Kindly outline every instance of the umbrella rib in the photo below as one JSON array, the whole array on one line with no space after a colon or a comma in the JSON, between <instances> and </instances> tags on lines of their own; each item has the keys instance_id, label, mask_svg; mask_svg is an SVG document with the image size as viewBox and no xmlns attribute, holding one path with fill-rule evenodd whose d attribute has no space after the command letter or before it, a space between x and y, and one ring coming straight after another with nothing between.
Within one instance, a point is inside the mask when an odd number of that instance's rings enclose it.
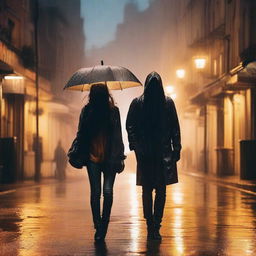
<instances>
[{"instance_id":1,"label":"umbrella rib","mask_svg":"<svg viewBox=\"0 0 256 256\"><path fill-rule=\"evenodd\" d=\"M86 77L87 77L94 71L95 67L94 65L93 67L89 73L83 78L86 79Z\"/></svg>"},{"instance_id":2,"label":"umbrella rib","mask_svg":"<svg viewBox=\"0 0 256 256\"><path fill-rule=\"evenodd\" d=\"M112 77L113 79L111 80L115 81L115 76L113 70L109 67L110 72L112 73Z\"/></svg>"}]
</instances>

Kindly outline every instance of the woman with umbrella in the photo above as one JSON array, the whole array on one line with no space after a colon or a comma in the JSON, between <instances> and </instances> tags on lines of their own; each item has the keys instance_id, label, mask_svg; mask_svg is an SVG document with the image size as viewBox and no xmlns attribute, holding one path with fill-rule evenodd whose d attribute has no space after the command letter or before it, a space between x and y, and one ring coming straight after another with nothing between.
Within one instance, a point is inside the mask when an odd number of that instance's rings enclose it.
<instances>
[{"instance_id":1,"label":"woman with umbrella","mask_svg":"<svg viewBox=\"0 0 256 256\"><path fill-rule=\"evenodd\" d=\"M137 162L137 185L142 185L142 196L144 217L147 221L148 239L162 240L159 232L160 226L162 220L166 196L166 185L178 182L176 163L180 158L180 152L181 148L180 139L180 131L179 124L174 102L171 98L165 96L160 75L155 72L151 72L147 77L145 84L143 95L133 100L130 106L126 123L126 128L128 133L129 145L130 149L135 151ZM152 198L152 191L155 189L156 194L154 204Z\"/></svg>"},{"instance_id":2,"label":"woman with umbrella","mask_svg":"<svg viewBox=\"0 0 256 256\"><path fill-rule=\"evenodd\" d=\"M77 135L68 154L70 163L76 168L80 168L84 165L86 165L90 184L91 196L90 200L94 226L96 230L95 235L95 240L103 240L106 236L111 210L113 199L113 189L116 173L122 172L124 168L123 160L125 159L124 151L124 147L122 139L121 127L119 109L115 105L112 97L109 92L107 85L102 83L92 85L89 94L89 102L84 107L81 112L80 117ZM100 206L101 188L101 174L103 174L103 195L104 197L102 215L101 214Z\"/></svg>"},{"instance_id":3,"label":"woman with umbrella","mask_svg":"<svg viewBox=\"0 0 256 256\"><path fill-rule=\"evenodd\" d=\"M95 235L95 241L102 240L106 237L113 199L113 189L116 173L122 172L124 168L124 147L122 139L120 116L118 107L115 106L114 101L109 92L109 88L115 90L123 89L136 86L141 86L141 84L134 74L124 67L103 65L103 60L101 65L87 68L83 68L74 73L63 89L86 91L84 90L90 90L89 97L89 101L81 111L77 135L69 151L68 155L70 164L76 168L81 168L86 165L90 184L91 194L91 207L93 218L94 226L96 230ZM103 195L104 197L102 215L100 209L101 185L101 173L104 179L103 184Z\"/></svg>"}]
</instances>

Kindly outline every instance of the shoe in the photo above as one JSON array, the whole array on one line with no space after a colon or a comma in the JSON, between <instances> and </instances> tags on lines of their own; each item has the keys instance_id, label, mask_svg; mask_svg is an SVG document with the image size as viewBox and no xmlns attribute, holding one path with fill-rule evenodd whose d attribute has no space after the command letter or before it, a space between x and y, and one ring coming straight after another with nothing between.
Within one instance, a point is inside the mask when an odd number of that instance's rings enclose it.
<instances>
[{"instance_id":1,"label":"shoe","mask_svg":"<svg viewBox=\"0 0 256 256\"><path fill-rule=\"evenodd\" d=\"M152 239L157 240L162 240L162 237L160 233L160 229L161 225L155 225L154 228L154 232L153 236L154 238Z\"/></svg>"},{"instance_id":2,"label":"shoe","mask_svg":"<svg viewBox=\"0 0 256 256\"><path fill-rule=\"evenodd\" d=\"M110 221L102 221L102 236L104 240L105 238L107 233L109 222Z\"/></svg>"},{"instance_id":3,"label":"shoe","mask_svg":"<svg viewBox=\"0 0 256 256\"><path fill-rule=\"evenodd\" d=\"M154 223L151 221L147 221L147 240L154 240Z\"/></svg>"},{"instance_id":4,"label":"shoe","mask_svg":"<svg viewBox=\"0 0 256 256\"><path fill-rule=\"evenodd\" d=\"M103 233L102 230L102 225L99 225L96 227L96 231L94 236L94 240L97 241L103 241L104 239Z\"/></svg>"}]
</instances>

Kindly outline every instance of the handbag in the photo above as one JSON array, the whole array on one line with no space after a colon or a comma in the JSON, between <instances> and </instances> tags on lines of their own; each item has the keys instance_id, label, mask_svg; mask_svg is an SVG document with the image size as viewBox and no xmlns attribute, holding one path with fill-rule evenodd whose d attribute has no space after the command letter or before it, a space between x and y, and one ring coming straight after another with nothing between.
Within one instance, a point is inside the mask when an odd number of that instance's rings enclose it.
<instances>
[{"instance_id":1,"label":"handbag","mask_svg":"<svg viewBox=\"0 0 256 256\"><path fill-rule=\"evenodd\" d=\"M77 169L82 169L86 164L86 158L82 156L82 155L79 151L78 142L77 138L75 138L69 150L67 155L69 159L70 160L68 160L72 167L76 168Z\"/></svg>"},{"instance_id":2,"label":"handbag","mask_svg":"<svg viewBox=\"0 0 256 256\"><path fill-rule=\"evenodd\" d=\"M111 162L107 162L105 166L106 166L107 170L109 170L113 172L119 173L123 172L123 171L125 167L124 160L119 160L117 161Z\"/></svg>"}]
</instances>

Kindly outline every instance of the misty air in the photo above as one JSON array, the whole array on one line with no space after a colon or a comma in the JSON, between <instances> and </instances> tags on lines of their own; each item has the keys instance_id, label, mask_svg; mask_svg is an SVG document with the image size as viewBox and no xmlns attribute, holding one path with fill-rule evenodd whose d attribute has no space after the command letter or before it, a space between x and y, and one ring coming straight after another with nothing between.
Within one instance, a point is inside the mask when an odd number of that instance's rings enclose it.
<instances>
[{"instance_id":1,"label":"misty air","mask_svg":"<svg viewBox=\"0 0 256 256\"><path fill-rule=\"evenodd\" d=\"M256 221L256 2L251 0L0 0L0 256L72 255L113 256L138 255L169 256L256 256L255 236Z\"/></svg>"}]
</instances>

